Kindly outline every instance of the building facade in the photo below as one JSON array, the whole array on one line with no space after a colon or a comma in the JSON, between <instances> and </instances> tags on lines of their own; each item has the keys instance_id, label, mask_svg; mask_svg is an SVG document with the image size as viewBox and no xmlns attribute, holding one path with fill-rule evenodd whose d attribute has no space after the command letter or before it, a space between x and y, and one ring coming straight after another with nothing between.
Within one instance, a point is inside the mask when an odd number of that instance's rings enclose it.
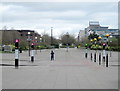
<instances>
[{"instance_id":1,"label":"building facade","mask_svg":"<svg viewBox=\"0 0 120 91\"><path fill-rule=\"evenodd\" d=\"M31 41L32 42L36 43L40 42L41 35L36 32L33 30L0 30L0 32L2 36L1 38L2 44L7 44L5 45L10 44L14 44L16 39L19 39L21 41L26 41L27 43L28 39L28 36L31 36L29 37ZM31 34L28 34L29 33Z\"/></svg>"},{"instance_id":2,"label":"building facade","mask_svg":"<svg viewBox=\"0 0 120 91\"><path fill-rule=\"evenodd\" d=\"M80 42L84 41L85 35L85 30L80 30L78 36L78 42Z\"/></svg>"},{"instance_id":3,"label":"building facade","mask_svg":"<svg viewBox=\"0 0 120 91\"><path fill-rule=\"evenodd\" d=\"M85 33L86 37L90 35L90 33L93 33L94 32L100 36L106 36L104 35L108 34L114 37L115 35L115 37L118 36L119 36L119 29L109 29L108 27L100 26L99 22L97 21L91 21L90 20L89 25L86 29L85 27L85 31L86 35Z\"/></svg>"}]
</instances>

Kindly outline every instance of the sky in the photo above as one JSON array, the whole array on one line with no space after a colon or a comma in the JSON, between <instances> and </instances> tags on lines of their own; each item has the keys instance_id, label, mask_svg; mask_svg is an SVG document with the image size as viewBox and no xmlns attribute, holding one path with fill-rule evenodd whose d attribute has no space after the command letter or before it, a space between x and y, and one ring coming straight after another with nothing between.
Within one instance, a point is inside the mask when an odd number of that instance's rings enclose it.
<instances>
[{"instance_id":1,"label":"sky","mask_svg":"<svg viewBox=\"0 0 120 91\"><path fill-rule=\"evenodd\" d=\"M53 27L53 36L57 38L62 34L64 34L68 32L77 36L80 30L84 30L85 28L89 26L89 21L99 21L100 25L103 26L111 28L118 28L118 3L116 2L3 2L5 3L0 3L0 29L4 28L3 27L3 26L7 26L7 29L12 29L10 28L19 29L25 29L34 30L41 34L46 33L50 34L51 30L51 27Z\"/></svg>"}]
</instances>

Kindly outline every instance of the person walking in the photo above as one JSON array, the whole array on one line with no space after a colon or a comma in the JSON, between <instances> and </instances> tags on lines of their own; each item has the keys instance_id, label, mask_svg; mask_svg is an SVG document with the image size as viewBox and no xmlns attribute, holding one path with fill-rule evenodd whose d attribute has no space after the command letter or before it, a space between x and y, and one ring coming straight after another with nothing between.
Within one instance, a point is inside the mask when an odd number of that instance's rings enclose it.
<instances>
[{"instance_id":1,"label":"person walking","mask_svg":"<svg viewBox=\"0 0 120 91\"><path fill-rule=\"evenodd\" d=\"M54 60L54 53L52 49L51 52L51 61Z\"/></svg>"}]
</instances>

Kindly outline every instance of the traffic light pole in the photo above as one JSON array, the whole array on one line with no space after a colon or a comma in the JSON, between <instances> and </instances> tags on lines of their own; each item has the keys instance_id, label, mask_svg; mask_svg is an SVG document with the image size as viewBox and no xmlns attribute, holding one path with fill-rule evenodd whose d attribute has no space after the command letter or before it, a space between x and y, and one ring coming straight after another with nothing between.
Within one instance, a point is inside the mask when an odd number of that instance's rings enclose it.
<instances>
[{"instance_id":1,"label":"traffic light pole","mask_svg":"<svg viewBox=\"0 0 120 91\"><path fill-rule=\"evenodd\" d=\"M15 68L18 68L19 64L19 41L20 40L16 39L15 44Z\"/></svg>"},{"instance_id":2,"label":"traffic light pole","mask_svg":"<svg viewBox=\"0 0 120 91\"><path fill-rule=\"evenodd\" d=\"M32 51L31 56L31 62L34 62L34 53L35 55L34 51L35 52L34 48L34 44L32 43L31 47L32 47L31 53Z\"/></svg>"}]
</instances>

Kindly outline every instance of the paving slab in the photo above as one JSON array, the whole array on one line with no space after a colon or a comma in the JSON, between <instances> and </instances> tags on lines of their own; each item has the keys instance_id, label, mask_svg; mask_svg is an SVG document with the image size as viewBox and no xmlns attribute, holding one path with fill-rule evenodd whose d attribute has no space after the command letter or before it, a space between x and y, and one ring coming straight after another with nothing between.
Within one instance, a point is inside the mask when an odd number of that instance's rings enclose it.
<instances>
[{"instance_id":1,"label":"paving slab","mask_svg":"<svg viewBox=\"0 0 120 91\"><path fill-rule=\"evenodd\" d=\"M117 52L112 52L112 57L109 57L109 67L105 67L105 65L99 65L97 59L97 62L94 62L90 60L90 54L91 52L94 53L94 51L88 51L88 57L87 59L84 57L85 51L84 49L80 49L72 48L67 51L66 53L66 49L54 49L55 55L55 59L54 61L50 61L50 51L49 49L43 50L41 52L38 50L37 49L37 53L35 56L35 62L33 63L30 62L30 58L28 55L28 51L24 51L24 52L20 54L20 65L18 69L15 69L14 64L14 54L3 54L2 57L2 64L9 64L9 67L8 65L4 66L2 66L2 88L5 89L118 89L118 57Z\"/></svg>"}]
</instances>

